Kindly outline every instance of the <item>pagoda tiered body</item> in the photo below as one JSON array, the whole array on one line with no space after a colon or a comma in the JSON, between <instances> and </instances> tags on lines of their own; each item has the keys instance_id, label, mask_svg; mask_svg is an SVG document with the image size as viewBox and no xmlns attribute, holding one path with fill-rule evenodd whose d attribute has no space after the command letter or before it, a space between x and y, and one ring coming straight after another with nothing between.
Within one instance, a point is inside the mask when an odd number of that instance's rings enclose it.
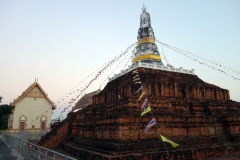
<instances>
[{"instance_id":1,"label":"pagoda tiered body","mask_svg":"<svg viewBox=\"0 0 240 160\"><path fill-rule=\"evenodd\" d=\"M163 65L155 41L154 33L150 21L150 15L143 9L140 26L138 34L138 45L132 65L128 69L117 75L111 78L105 88L98 94L93 97L92 104L81 110L75 113L69 113L67 119L60 125L42 139L39 144L48 148L53 148L59 146L65 150L83 160L89 159L100 160L161 160L168 159L163 143L161 142L159 132L166 137L181 145L175 149L167 143L166 145L172 160L195 159L203 159L211 157L216 157L227 154L239 153L240 141L240 103L230 100L229 91L203 81L198 76L194 74L194 70L185 70L181 68L175 68ZM140 97L134 93L138 88L132 81L132 69L137 69L148 100L148 105L150 105L159 127L153 126L146 134L144 131L145 127L152 118L152 114L147 114L141 117L141 112L138 98Z\"/></svg>"}]
</instances>

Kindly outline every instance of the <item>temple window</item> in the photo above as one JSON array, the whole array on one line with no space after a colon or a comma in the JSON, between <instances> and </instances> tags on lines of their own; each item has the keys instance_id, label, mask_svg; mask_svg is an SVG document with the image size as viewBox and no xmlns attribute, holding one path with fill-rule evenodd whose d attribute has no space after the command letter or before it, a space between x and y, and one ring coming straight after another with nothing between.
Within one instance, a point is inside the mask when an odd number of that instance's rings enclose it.
<instances>
[{"instance_id":1,"label":"temple window","mask_svg":"<svg viewBox=\"0 0 240 160\"><path fill-rule=\"evenodd\" d=\"M20 119L21 122L25 122L25 120L26 120L24 116L23 115Z\"/></svg>"}]
</instances>

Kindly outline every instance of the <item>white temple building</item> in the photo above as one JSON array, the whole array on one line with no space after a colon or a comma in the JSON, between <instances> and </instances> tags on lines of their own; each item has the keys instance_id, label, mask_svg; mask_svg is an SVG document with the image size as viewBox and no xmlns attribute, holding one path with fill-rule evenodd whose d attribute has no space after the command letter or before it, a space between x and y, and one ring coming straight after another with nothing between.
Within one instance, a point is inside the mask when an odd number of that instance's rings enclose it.
<instances>
[{"instance_id":1,"label":"white temple building","mask_svg":"<svg viewBox=\"0 0 240 160\"><path fill-rule=\"evenodd\" d=\"M9 117L8 122L8 128L10 132L17 132L26 130L29 131L38 131L45 130L50 127L50 125L52 118L52 114L55 107L53 103L48 97L46 93L42 88L39 83L35 81L35 82L26 89L18 98L13 101L10 105L14 107L12 113Z\"/></svg>"}]
</instances>

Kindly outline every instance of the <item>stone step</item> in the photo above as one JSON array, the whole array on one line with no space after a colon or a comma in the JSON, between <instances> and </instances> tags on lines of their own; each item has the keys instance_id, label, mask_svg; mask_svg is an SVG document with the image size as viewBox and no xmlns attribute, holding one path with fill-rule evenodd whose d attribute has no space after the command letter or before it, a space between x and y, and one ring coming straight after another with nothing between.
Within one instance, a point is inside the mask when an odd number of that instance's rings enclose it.
<instances>
[{"instance_id":1,"label":"stone step","mask_svg":"<svg viewBox=\"0 0 240 160\"><path fill-rule=\"evenodd\" d=\"M142 142L130 142L126 143L120 142L112 142L111 140L107 141L103 141L95 140L80 138L76 138L72 140L74 141L69 140L67 141L65 138L65 142L67 142L71 143L74 145L78 145L88 147L100 148L106 150L116 152L120 152L125 151L131 149L137 150L138 149L142 149L150 147L155 148L159 148L163 147L161 140L154 140ZM205 137L201 138L190 138L175 140L173 138L173 141L180 144L182 148L187 148L190 146L206 146L217 145L226 143L230 143L229 142L227 139L227 137ZM165 144L168 145L168 143Z\"/></svg>"},{"instance_id":2,"label":"stone step","mask_svg":"<svg viewBox=\"0 0 240 160\"><path fill-rule=\"evenodd\" d=\"M61 148L68 152L76 154L77 156L87 156L91 155L95 157L95 158L99 157L103 157L110 160L117 159L115 160L120 160L121 158L132 159L138 159L135 157L139 156L146 155L156 155L160 156L165 154L166 156L166 151L164 147L151 149L153 148L148 148L140 150L131 150L123 152L115 152L92 147L80 146L73 145L67 142L65 142L60 144ZM213 146L211 145L205 146L201 146L201 147L196 145L194 146L189 146L185 148L179 147L175 148L169 147L167 148L170 155L172 155L176 156L178 152L179 153L182 152L189 153L188 157L189 156L193 157L192 153L192 149L193 147L195 151L194 155L196 152L200 153L207 150L210 151L211 149L214 154L214 150L219 151L217 150L222 149L223 145L217 145L217 144ZM233 144L228 144L224 147L228 148L232 148ZM240 146L240 143L236 144L234 145L236 145ZM83 159L87 159L88 158L84 157ZM136 158L131 158L134 157Z\"/></svg>"},{"instance_id":3,"label":"stone step","mask_svg":"<svg viewBox=\"0 0 240 160\"><path fill-rule=\"evenodd\" d=\"M78 153L79 151L86 152L90 152L88 153L104 156L110 158L112 158L122 156L128 156L133 154L133 151L129 150L129 151L116 152L103 149L92 147L87 146L75 145L67 143L61 143L60 146L64 148L65 148L66 151L70 151L72 149L76 150ZM165 148L163 146L162 148L154 149L135 150L134 151L134 155L137 154L143 154L149 152L165 152Z\"/></svg>"},{"instance_id":4,"label":"stone step","mask_svg":"<svg viewBox=\"0 0 240 160\"><path fill-rule=\"evenodd\" d=\"M104 145L103 143L96 146L86 145L86 143L82 144L78 143L78 144L70 142L72 141L67 141L65 140L64 144L70 144L73 146L83 148L90 150L93 150L98 152L105 153L112 155L121 154L126 154L132 151L133 150L137 152L139 152L148 148L151 148L151 150L155 150L164 151L165 149L163 144L161 141L151 142L137 143L130 145L130 143L114 143L106 142ZM220 143L210 143L206 144L206 143L199 144L197 143L193 145L184 145L180 143L180 147L177 148L186 149L199 148L203 147L216 146L223 145ZM115 148L119 147L120 148L127 148L124 150L116 150L112 149L111 151L110 147ZM165 142L165 144L170 150L174 148L170 145L171 144ZM140 146L144 146L142 147L135 148L132 146L137 146L136 145ZM104 148L107 144L109 148ZM146 145L147 144L149 145ZM156 145L157 144L159 145Z\"/></svg>"}]
</instances>

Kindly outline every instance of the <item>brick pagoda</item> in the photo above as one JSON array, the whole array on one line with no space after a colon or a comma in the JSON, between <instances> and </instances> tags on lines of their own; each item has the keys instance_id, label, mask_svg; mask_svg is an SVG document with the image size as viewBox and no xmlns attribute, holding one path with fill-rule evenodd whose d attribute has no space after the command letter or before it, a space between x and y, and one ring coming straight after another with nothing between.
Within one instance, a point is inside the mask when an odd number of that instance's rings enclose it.
<instances>
[{"instance_id":1,"label":"brick pagoda","mask_svg":"<svg viewBox=\"0 0 240 160\"><path fill-rule=\"evenodd\" d=\"M188 70L181 68L175 68L171 66L165 66L162 62L155 42L155 38L150 19L149 14L144 7L140 19L140 27L138 33L138 43L131 67L119 74L111 78L105 88L98 94L93 96L92 103L87 107L74 113L69 113L67 118L59 126L55 128L42 139L39 144L45 147L52 148L59 146L68 152L77 156L83 160L91 159L96 160L163 160L168 159L168 155L160 138L159 133L181 145L175 148L167 143L166 144L171 160L196 159L204 159L213 157L217 157L228 154L239 154L240 140L240 103L230 100L229 91L212 84L207 83L200 79L194 72L194 70ZM132 82L133 76L131 71L137 69L145 92L157 123L158 124L149 129L148 133L144 132L145 127L152 118L152 114L147 114L141 117L140 104L138 100L139 96L135 92L139 87Z\"/></svg>"}]
</instances>

